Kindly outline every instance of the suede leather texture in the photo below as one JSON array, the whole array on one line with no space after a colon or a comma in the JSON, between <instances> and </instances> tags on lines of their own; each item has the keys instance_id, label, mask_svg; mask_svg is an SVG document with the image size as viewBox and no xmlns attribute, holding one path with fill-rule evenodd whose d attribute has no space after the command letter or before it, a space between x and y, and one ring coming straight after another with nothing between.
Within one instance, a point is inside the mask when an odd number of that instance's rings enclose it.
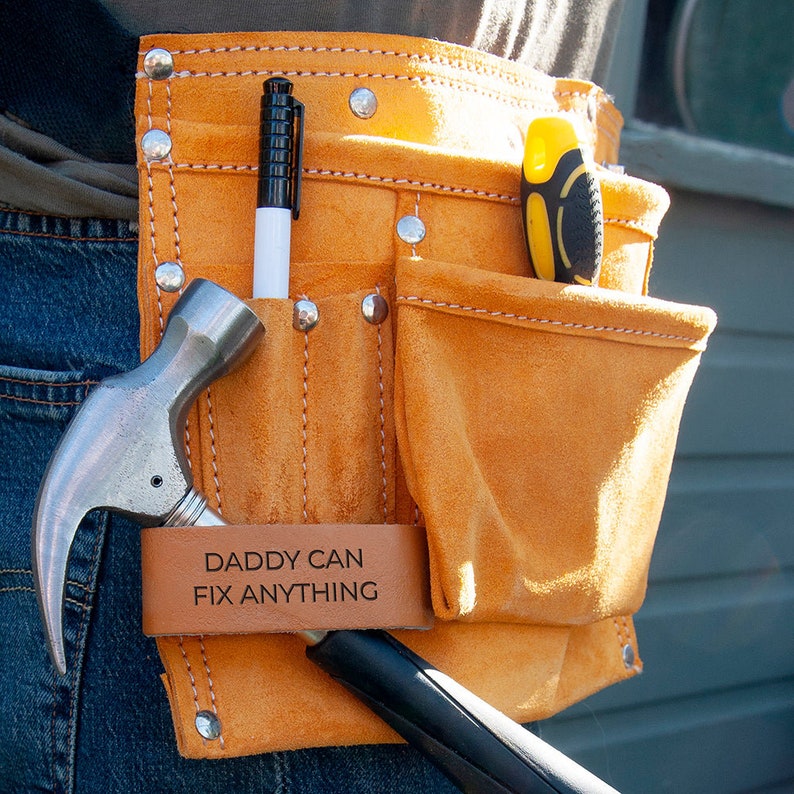
<instances>
[{"instance_id":1,"label":"suede leather texture","mask_svg":"<svg viewBox=\"0 0 794 794\"><path fill-rule=\"evenodd\" d=\"M263 343L240 369L212 385L191 414L185 441L197 484L232 523L427 523L435 627L428 631L396 631L400 640L492 704L520 722L542 718L642 669L631 616L640 607L685 396L715 319L710 310L660 302L646 296L654 239L669 202L663 189L598 167L605 214L605 251L599 288L573 288L531 280L518 198L524 133L532 117L560 112L573 121L587 153L598 163L617 161L621 118L601 89L584 81L558 80L485 54L441 42L362 34L264 33L148 36L141 41L141 56L155 46L172 51L176 71L164 81L137 76L136 139L155 127L169 133L173 148L164 160L139 159L141 240L139 270L142 356L153 351L176 296L159 290L153 272L164 261L178 261L189 278L208 277L243 297L251 294L259 103L264 78L286 74L306 108L302 207L294 227L289 300L251 300L267 329ZM224 757L303 747L399 741L391 729L305 659L301 640L286 634L158 638L178 746L187 757ZM379 101L375 115L364 120L351 113L347 97L355 87L370 87ZM308 332L292 328L293 300L309 298L319 307L320 322ZM193 725L198 710L215 711L223 728L218 740L203 740ZM380 325L366 322L360 302L374 292L386 299L390 314ZM418 215L427 230L422 242L404 242L396 232L398 219Z\"/></svg>"}]
</instances>

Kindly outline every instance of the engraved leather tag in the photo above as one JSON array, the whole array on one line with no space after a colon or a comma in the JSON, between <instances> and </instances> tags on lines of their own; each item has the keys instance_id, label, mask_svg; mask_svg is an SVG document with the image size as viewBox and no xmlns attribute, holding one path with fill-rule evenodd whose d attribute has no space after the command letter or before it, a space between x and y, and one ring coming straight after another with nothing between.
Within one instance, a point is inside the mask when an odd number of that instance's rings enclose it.
<instances>
[{"instance_id":1,"label":"engraved leather tag","mask_svg":"<svg viewBox=\"0 0 794 794\"><path fill-rule=\"evenodd\" d=\"M392 524L365 525L335 524L269 524L214 527L147 528L142 530L142 570L143 630L148 636L285 632L312 630L384 628L429 628L433 621L429 597L426 537L423 527Z\"/></svg>"}]
</instances>

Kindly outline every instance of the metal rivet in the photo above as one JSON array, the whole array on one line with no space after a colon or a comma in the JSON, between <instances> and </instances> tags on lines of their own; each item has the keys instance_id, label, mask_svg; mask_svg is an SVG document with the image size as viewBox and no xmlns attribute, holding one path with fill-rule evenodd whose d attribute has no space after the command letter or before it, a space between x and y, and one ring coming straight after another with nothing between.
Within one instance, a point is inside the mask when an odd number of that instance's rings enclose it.
<instances>
[{"instance_id":1,"label":"metal rivet","mask_svg":"<svg viewBox=\"0 0 794 794\"><path fill-rule=\"evenodd\" d=\"M399 219L397 223L397 234L403 242L413 245L421 242L424 238L426 233L426 229L424 224L420 218L414 215L406 215Z\"/></svg>"},{"instance_id":2,"label":"metal rivet","mask_svg":"<svg viewBox=\"0 0 794 794\"><path fill-rule=\"evenodd\" d=\"M314 328L317 324L319 320L319 312L317 306L312 301L305 299L301 299L294 304L293 315L293 326L296 330L303 331L308 331Z\"/></svg>"},{"instance_id":3,"label":"metal rivet","mask_svg":"<svg viewBox=\"0 0 794 794\"><path fill-rule=\"evenodd\" d=\"M367 322L376 325L382 323L387 318L389 310L387 301L379 294L373 293L364 297L361 306L362 313Z\"/></svg>"},{"instance_id":4,"label":"metal rivet","mask_svg":"<svg viewBox=\"0 0 794 794\"><path fill-rule=\"evenodd\" d=\"M162 80L170 78L174 71L174 62L171 53L167 50L160 48L153 48L146 53L143 60L143 66L145 74L151 79L156 80Z\"/></svg>"},{"instance_id":5,"label":"metal rivet","mask_svg":"<svg viewBox=\"0 0 794 794\"><path fill-rule=\"evenodd\" d=\"M634 650L631 644L625 644L622 649L622 655L624 664L627 669L631 669L634 668L636 659Z\"/></svg>"},{"instance_id":6,"label":"metal rivet","mask_svg":"<svg viewBox=\"0 0 794 794\"><path fill-rule=\"evenodd\" d=\"M349 106L354 115L362 119L368 119L372 117L377 110L377 98L373 91L368 88L360 87L353 90L349 97Z\"/></svg>"},{"instance_id":7,"label":"metal rivet","mask_svg":"<svg viewBox=\"0 0 794 794\"><path fill-rule=\"evenodd\" d=\"M158 265L155 271L155 280L160 289L166 292L177 292L184 286L185 280L185 274L183 269L178 263L170 261L166 261Z\"/></svg>"},{"instance_id":8,"label":"metal rivet","mask_svg":"<svg viewBox=\"0 0 794 794\"><path fill-rule=\"evenodd\" d=\"M172 143L170 136L162 130L158 129L151 129L144 134L141 140L141 148L147 160L161 160L165 158L170 154Z\"/></svg>"},{"instance_id":9,"label":"metal rivet","mask_svg":"<svg viewBox=\"0 0 794 794\"><path fill-rule=\"evenodd\" d=\"M211 740L215 740L219 738L221 734L221 724L219 718L213 711L203 710L197 713L195 719L195 726L197 731L204 739Z\"/></svg>"}]
</instances>

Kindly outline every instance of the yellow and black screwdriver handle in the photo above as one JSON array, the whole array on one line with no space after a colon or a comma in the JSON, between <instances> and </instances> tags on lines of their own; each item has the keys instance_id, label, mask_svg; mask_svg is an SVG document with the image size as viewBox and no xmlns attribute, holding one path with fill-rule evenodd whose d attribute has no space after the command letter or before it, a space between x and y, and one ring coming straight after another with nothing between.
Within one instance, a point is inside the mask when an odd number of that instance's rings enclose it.
<instances>
[{"instance_id":1,"label":"yellow and black screwdriver handle","mask_svg":"<svg viewBox=\"0 0 794 794\"><path fill-rule=\"evenodd\" d=\"M603 214L599 184L593 172L584 159L574 127L570 121L561 117L540 117L530 123L527 133L521 183L523 219L530 259L536 276L545 280L588 285L597 284L603 250Z\"/></svg>"}]
</instances>

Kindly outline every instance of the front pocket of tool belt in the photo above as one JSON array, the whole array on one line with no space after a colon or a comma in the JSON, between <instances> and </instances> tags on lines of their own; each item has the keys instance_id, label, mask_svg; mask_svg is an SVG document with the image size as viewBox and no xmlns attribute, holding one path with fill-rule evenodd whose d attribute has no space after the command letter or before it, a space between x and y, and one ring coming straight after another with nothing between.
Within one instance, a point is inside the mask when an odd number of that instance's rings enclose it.
<instances>
[{"instance_id":1,"label":"front pocket of tool belt","mask_svg":"<svg viewBox=\"0 0 794 794\"><path fill-rule=\"evenodd\" d=\"M409 488L425 518L429 543L433 608L438 616L450 619L580 625L612 615L634 614L644 595L649 560L664 498L682 406L714 319L712 311L593 287L568 286L425 260L407 259L398 263L395 406L398 446Z\"/></svg>"},{"instance_id":2,"label":"front pocket of tool belt","mask_svg":"<svg viewBox=\"0 0 794 794\"><path fill-rule=\"evenodd\" d=\"M203 466L211 499L213 487L226 519L239 523L320 523L324 522L383 523L394 513L393 467L395 456L392 412L385 407L391 403L393 372L393 343L388 309L376 323L366 310L375 295L382 308L388 306L388 294L375 283L368 289L324 296L307 295L305 304L271 298L247 301L265 325L265 336L249 360L240 368L211 387L206 413L213 448L201 454L212 458L212 466Z\"/></svg>"}]
</instances>

